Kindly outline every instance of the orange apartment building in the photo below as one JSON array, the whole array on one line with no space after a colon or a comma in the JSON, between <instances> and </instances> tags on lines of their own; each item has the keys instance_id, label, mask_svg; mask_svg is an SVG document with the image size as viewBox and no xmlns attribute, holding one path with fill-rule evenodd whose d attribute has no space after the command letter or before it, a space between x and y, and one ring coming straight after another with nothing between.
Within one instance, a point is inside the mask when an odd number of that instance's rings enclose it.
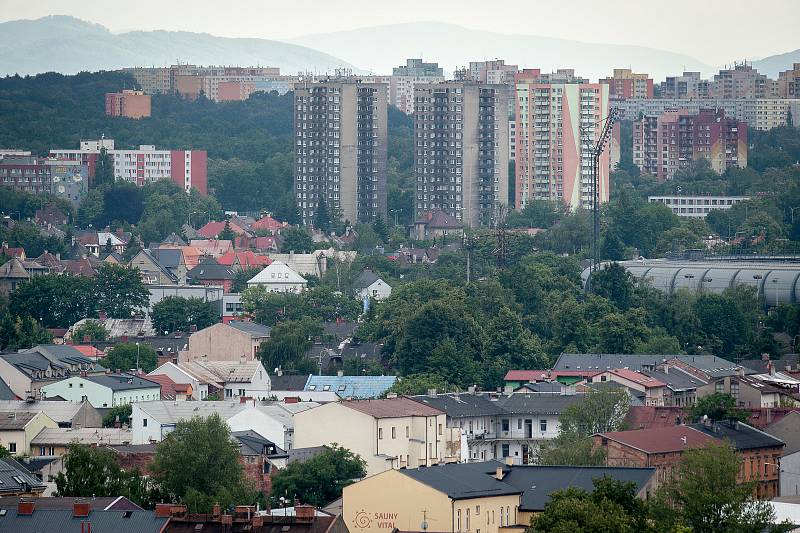
<instances>
[{"instance_id":1,"label":"orange apartment building","mask_svg":"<svg viewBox=\"0 0 800 533\"><path fill-rule=\"evenodd\" d=\"M151 116L151 96L141 91L129 90L123 90L122 92L114 93L106 93L105 98L105 110L107 116L124 117L135 119L145 118Z\"/></svg>"}]
</instances>

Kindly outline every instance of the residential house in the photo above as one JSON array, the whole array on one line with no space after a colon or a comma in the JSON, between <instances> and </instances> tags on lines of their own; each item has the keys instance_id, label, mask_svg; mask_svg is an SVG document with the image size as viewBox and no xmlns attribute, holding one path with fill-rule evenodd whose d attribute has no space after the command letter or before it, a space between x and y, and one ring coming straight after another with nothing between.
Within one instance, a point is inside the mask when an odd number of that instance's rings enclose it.
<instances>
[{"instance_id":1,"label":"residential house","mask_svg":"<svg viewBox=\"0 0 800 533\"><path fill-rule=\"evenodd\" d=\"M667 364L671 368L678 368L707 382L713 378L743 374L747 375L756 373L755 371L722 358L711 355L683 355L617 354L564 354L560 355L553 366L553 371L593 371L597 372L616 369L626 369L645 372Z\"/></svg>"},{"instance_id":2,"label":"residential house","mask_svg":"<svg viewBox=\"0 0 800 533\"><path fill-rule=\"evenodd\" d=\"M109 445L119 445L130 444L132 437L132 431L126 428L52 428L44 427L36 436L31 439L29 453L33 457L60 457L67 453L70 445L74 443L95 447Z\"/></svg>"},{"instance_id":3,"label":"residential house","mask_svg":"<svg viewBox=\"0 0 800 533\"><path fill-rule=\"evenodd\" d=\"M248 281L248 287L260 286L265 288L269 292L278 292L299 293L305 291L308 281L282 261L274 260L271 264Z\"/></svg>"},{"instance_id":4,"label":"residential house","mask_svg":"<svg viewBox=\"0 0 800 533\"><path fill-rule=\"evenodd\" d=\"M264 253L277 252L282 241L282 237L276 236L251 237L246 235L239 235L234 240L235 249L248 249Z\"/></svg>"},{"instance_id":5,"label":"residential house","mask_svg":"<svg viewBox=\"0 0 800 533\"><path fill-rule=\"evenodd\" d=\"M26 261L28 259L26 255L24 247L9 247L7 242L3 241L0 247L0 256L4 256L8 258L16 258L22 261Z\"/></svg>"},{"instance_id":6,"label":"residential house","mask_svg":"<svg viewBox=\"0 0 800 533\"><path fill-rule=\"evenodd\" d=\"M41 208L36 210L35 213L34 219L38 224L43 225L63 226L69 223L69 218L56 204L51 202Z\"/></svg>"},{"instance_id":7,"label":"residential house","mask_svg":"<svg viewBox=\"0 0 800 533\"><path fill-rule=\"evenodd\" d=\"M377 301L383 301L391 295L392 287L373 272L369 270L364 270L355 280L353 286L355 292L355 296L357 300L373 299Z\"/></svg>"},{"instance_id":8,"label":"residential house","mask_svg":"<svg viewBox=\"0 0 800 533\"><path fill-rule=\"evenodd\" d=\"M232 267L221 264L212 258L202 258L197 266L187 272L187 279L190 283L195 284L209 286L222 286L225 293L230 291L232 287L236 272Z\"/></svg>"},{"instance_id":9,"label":"residential house","mask_svg":"<svg viewBox=\"0 0 800 533\"><path fill-rule=\"evenodd\" d=\"M226 324L218 323L193 333L189 336L188 350L179 354L179 361L191 361L205 358L209 361L238 361L242 358L253 360L257 358L258 348L270 337L270 328L254 322L231 321Z\"/></svg>"},{"instance_id":10,"label":"residential house","mask_svg":"<svg viewBox=\"0 0 800 533\"><path fill-rule=\"evenodd\" d=\"M162 245L181 247L187 246L187 242L180 236L174 232L172 232L159 244L159 248Z\"/></svg>"},{"instance_id":11,"label":"residential house","mask_svg":"<svg viewBox=\"0 0 800 533\"><path fill-rule=\"evenodd\" d=\"M266 495L270 494L272 485L272 477L278 468L283 468L287 464L288 454L274 443L252 430L235 431L230 434L238 445L240 454L239 460L243 468L245 477L253 482L256 489Z\"/></svg>"},{"instance_id":12,"label":"residential house","mask_svg":"<svg viewBox=\"0 0 800 533\"><path fill-rule=\"evenodd\" d=\"M79 351L68 345L39 345L33 348L14 353L0 354L0 377L18 397L35 399L39 397L41 387L73 375L78 375L85 372L90 374L101 373L105 370L94 361L86 357Z\"/></svg>"},{"instance_id":13,"label":"residential house","mask_svg":"<svg viewBox=\"0 0 800 533\"><path fill-rule=\"evenodd\" d=\"M224 265L232 267L239 270L245 270L255 268L260 268L268 266L272 261L268 256L256 254L250 250L236 252L232 251L225 254L217 259L218 263Z\"/></svg>"},{"instance_id":14,"label":"residential house","mask_svg":"<svg viewBox=\"0 0 800 533\"><path fill-rule=\"evenodd\" d=\"M297 414L316 407L318 404L311 402L285 404L274 402L259 402L251 400L244 401L165 402L163 401L134 403L131 418L131 427L133 434L133 444L142 444L161 442L175 427L178 422L197 416L206 417L216 413L228 424L232 431L252 430L268 439L282 449L287 451L293 447L295 418Z\"/></svg>"},{"instance_id":15,"label":"residential house","mask_svg":"<svg viewBox=\"0 0 800 533\"><path fill-rule=\"evenodd\" d=\"M43 493L46 487L43 483L30 473L31 472L16 460L10 457L0 458L0 478L3 482L0 486L0 496L14 496L37 497ZM0 527L4 532L11 529L6 529L6 525L2 520L6 517L0 517ZM26 530L20 529L17 531L31 531L30 529ZM5 507L0 507L0 509L5 509Z\"/></svg>"},{"instance_id":16,"label":"residential house","mask_svg":"<svg viewBox=\"0 0 800 533\"><path fill-rule=\"evenodd\" d=\"M55 422L59 428L97 428L102 427L102 415L87 401L78 402L62 401L33 401L13 400L11 401L0 401L0 412L30 413L34 414L42 412Z\"/></svg>"},{"instance_id":17,"label":"residential house","mask_svg":"<svg viewBox=\"0 0 800 533\"><path fill-rule=\"evenodd\" d=\"M460 238L463 234L463 224L454 217L436 208L435 210L424 212L415 220L410 237L415 240L432 240L437 238L450 236L455 239Z\"/></svg>"},{"instance_id":18,"label":"residential house","mask_svg":"<svg viewBox=\"0 0 800 533\"><path fill-rule=\"evenodd\" d=\"M644 500L652 491L655 470L651 468L622 468L518 465L509 466L497 461L472 463L442 464L425 468L388 470L345 487L343 493L343 518L352 531L363 533L385 533L392 530L419 531L419 523L437 531L497 533L522 533L528 529L532 518L543 511L552 493L572 488L583 489L591 492L594 488L593 480L607 476L625 483L633 483L636 496Z\"/></svg>"},{"instance_id":19,"label":"residential house","mask_svg":"<svg viewBox=\"0 0 800 533\"><path fill-rule=\"evenodd\" d=\"M708 435L727 442L737 451L743 463L738 476L739 482L756 482L754 497L761 499L770 499L779 495L780 461L785 445L783 441L753 427L738 421L694 423L690 426Z\"/></svg>"},{"instance_id":20,"label":"residential house","mask_svg":"<svg viewBox=\"0 0 800 533\"><path fill-rule=\"evenodd\" d=\"M247 230L238 224L234 218L226 221L210 221L202 227L197 230L197 234L206 239L217 239L220 233L224 231L226 224L235 235L247 234Z\"/></svg>"},{"instance_id":21,"label":"residential house","mask_svg":"<svg viewBox=\"0 0 800 533\"><path fill-rule=\"evenodd\" d=\"M291 251L288 253L270 253L269 256L274 262L280 261L301 276L309 275L316 276L321 278L326 272L328 258L339 261L346 262L352 261L358 253L351 251L338 251L331 248L324 250L315 250L310 253L295 253Z\"/></svg>"},{"instance_id":22,"label":"residential house","mask_svg":"<svg viewBox=\"0 0 800 533\"><path fill-rule=\"evenodd\" d=\"M45 427L56 428L57 424L45 414L41 412L37 413L18 412L0 412L0 445L4 446L6 450L15 456L23 456L29 453L31 440Z\"/></svg>"},{"instance_id":23,"label":"residential house","mask_svg":"<svg viewBox=\"0 0 800 533\"><path fill-rule=\"evenodd\" d=\"M162 378L168 378L174 383L185 383L191 391L190 397L195 400L203 400L211 394L221 389L221 384L214 382L210 384L206 381L190 373L186 370L178 366L176 362L167 361L160 365L154 370L147 375L147 379L154 381L158 383L162 383L162 400L177 400L177 398L170 398L164 395L164 388Z\"/></svg>"},{"instance_id":24,"label":"residential house","mask_svg":"<svg viewBox=\"0 0 800 533\"><path fill-rule=\"evenodd\" d=\"M256 360L224 361L216 361L204 359L197 359L178 363L178 367L203 382L216 384L222 392L222 396L225 400L236 398L253 398L263 400L270 399L270 378L260 361Z\"/></svg>"},{"instance_id":25,"label":"residential house","mask_svg":"<svg viewBox=\"0 0 800 533\"><path fill-rule=\"evenodd\" d=\"M509 370L504 378L505 385L504 390L507 394L515 391L525 384L530 383L553 382L560 383L568 387L585 380L589 380L599 372L592 370Z\"/></svg>"},{"instance_id":26,"label":"residential house","mask_svg":"<svg viewBox=\"0 0 800 533\"><path fill-rule=\"evenodd\" d=\"M301 448L319 446L337 443L362 457L367 462L367 475L373 475L392 468L400 468L435 465L441 462L452 462L460 460L460 433L446 426L446 416L442 411L407 398L401 397L376 400L356 400L328 403L295 415L294 446Z\"/></svg>"},{"instance_id":27,"label":"residential house","mask_svg":"<svg viewBox=\"0 0 800 533\"><path fill-rule=\"evenodd\" d=\"M102 251L112 251L123 255L132 234L121 231L113 232L109 230L103 231L97 231L89 230L76 233L75 240L84 247L86 254L99 257Z\"/></svg>"},{"instance_id":28,"label":"residential house","mask_svg":"<svg viewBox=\"0 0 800 533\"><path fill-rule=\"evenodd\" d=\"M398 380L397 376L352 376L338 375L334 376L310 375L303 390L314 392L334 392L343 399L366 399L379 398L389 390Z\"/></svg>"},{"instance_id":29,"label":"residential house","mask_svg":"<svg viewBox=\"0 0 800 533\"><path fill-rule=\"evenodd\" d=\"M142 280L145 285L177 285L180 281L177 276L161 264L159 260L151 250L143 249L131 259L129 266L138 268L141 274Z\"/></svg>"},{"instance_id":30,"label":"residential house","mask_svg":"<svg viewBox=\"0 0 800 533\"><path fill-rule=\"evenodd\" d=\"M466 441L467 445L466 457L462 456L462 460L473 462L490 460L495 458L495 448L498 418L505 413L497 401L488 395L471 393L438 393L434 390L430 390L427 395L411 396L410 399L422 403L445 413L447 427L457 429Z\"/></svg>"},{"instance_id":31,"label":"residential house","mask_svg":"<svg viewBox=\"0 0 800 533\"><path fill-rule=\"evenodd\" d=\"M698 388L704 386L707 382L696 374L694 375L682 370L676 366L672 366L668 364L661 364L654 371L653 369L642 371L642 374L646 375L665 384L663 395L663 406L685 407L694 405L697 397Z\"/></svg>"},{"instance_id":32,"label":"residential house","mask_svg":"<svg viewBox=\"0 0 800 533\"><path fill-rule=\"evenodd\" d=\"M794 410L780 420L765 427L764 432L786 443L780 459L780 496L800 496L800 412Z\"/></svg>"},{"instance_id":33,"label":"residential house","mask_svg":"<svg viewBox=\"0 0 800 533\"><path fill-rule=\"evenodd\" d=\"M595 447L600 448L606 453L606 466L617 467L654 467L657 471L657 485L661 486L673 479L680 464L684 451L718 444L719 440L689 426L675 425L668 427L600 433L594 436Z\"/></svg>"},{"instance_id":34,"label":"residential house","mask_svg":"<svg viewBox=\"0 0 800 533\"><path fill-rule=\"evenodd\" d=\"M278 235L282 229L287 226L287 222L281 222L273 218L270 214L267 214L252 225L252 230L263 230L270 231L274 235Z\"/></svg>"},{"instance_id":35,"label":"residential house","mask_svg":"<svg viewBox=\"0 0 800 533\"><path fill-rule=\"evenodd\" d=\"M228 293L223 295L222 300L222 323L228 324L232 321L236 321L241 320L244 314L244 305L241 299L241 293Z\"/></svg>"},{"instance_id":36,"label":"residential house","mask_svg":"<svg viewBox=\"0 0 800 533\"><path fill-rule=\"evenodd\" d=\"M16 289L19 284L32 278L32 277L45 274L49 272L48 268L34 261L24 261L16 257L13 257L0 266L0 293L7 296Z\"/></svg>"},{"instance_id":37,"label":"residential house","mask_svg":"<svg viewBox=\"0 0 800 533\"><path fill-rule=\"evenodd\" d=\"M649 405L660 406L664 405L664 400L666 387L665 383L640 372L622 368L620 369L607 370L595 375L591 378L591 383L607 382L609 381L618 383L633 390L641 392L645 394L645 405Z\"/></svg>"},{"instance_id":38,"label":"residential house","mask_svg":"<svg viewBox=\"0 0 800 533\"><path fill-rule=\"evenodd\" d=\"M158 383L143 378L134 374L120 373L89 376L75 376L41 387L43 398L57 396L69 401L87 401L96 408L107 408L125 405L137 402L159 400L161 387Z\"/></svg>"},{"instance_id":39,"label":"residential house","mask_svg":"<svg viewBox=\"0 0 800 533\"><path fill-rule=\"evenodd\" d=\"M166 374L152 374L148 374L147 379L160 385L160 399L164 400L185 401L193 398L192 384L188 383L176 383Z\"/></svg>"},{"instance_id":40,"label":"residential house","mask_svg":"<svg viewBox=\"0 0 800 533\"><path fill-rule=\"evenodd\" d=\"M752 408L763 408L792 407L800 405L799 401L782 388L760 380L752 376L732 376L720 377L699 388L697 394L701 397L716 393L725 393L733 396L739 407Z\"/></svg>"}]
</instances>

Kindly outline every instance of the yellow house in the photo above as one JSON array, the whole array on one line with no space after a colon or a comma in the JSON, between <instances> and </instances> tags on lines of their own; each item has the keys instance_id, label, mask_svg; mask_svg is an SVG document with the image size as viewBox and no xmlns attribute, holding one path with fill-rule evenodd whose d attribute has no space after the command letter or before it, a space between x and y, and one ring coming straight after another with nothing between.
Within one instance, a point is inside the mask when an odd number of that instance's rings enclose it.
<instances>
[{"instance_id":1,"label":"yellow house","mask_svg":"<svg viewBox=\"0 0 800 533\"><path fill-rule=\"evenodd\" d=\"M55 428L59 425L45 414L41 412L0 412L0 445L4 446L12 455L17 456L25 455L29 452L31 440L44 428Z\"/></svg>"},{"instance_id":2,"label":"yellow house","mask_svg":"<svg viewBox=\"0 0 800 533\"><path fill-rule=\"evenodd\" d=\"M367 475L376 474L392 468L418 467L458 461L460 457L460 432L455 428L447 428L445 413L439 410L404 397L375 400L360 400L333 402L294 415L294 448L300 448L336 444L346 448L357 454L367 462Z\"/></svg>"},{"instance_id":3,"label":"yellow house","mask_svg":"<svg viewBox=\"0 0 800 533\"><path fill-rule=\"evenodd\" d=\"M623 482L634 481L638 496L645 498L652 488L655 472L653 468L570 467L562 466L508 465L497 461L449 464L413 469L390 470L367 478L344 488L342 516L351 533L390 533L394 528L403 531L425 531L437 533L522 533L530 524L531 518L542 511L553 492L571 487L592 490L594 479L610 476Z\"/></svg>"}]
</instances>

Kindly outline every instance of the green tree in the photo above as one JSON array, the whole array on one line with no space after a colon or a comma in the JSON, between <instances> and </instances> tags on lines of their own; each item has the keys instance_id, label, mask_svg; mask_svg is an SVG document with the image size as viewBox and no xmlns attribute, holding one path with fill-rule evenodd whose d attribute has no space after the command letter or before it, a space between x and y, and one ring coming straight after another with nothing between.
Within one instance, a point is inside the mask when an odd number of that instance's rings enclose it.
<instances>
[{"instance_id":1,"label":"green tree","mask_svg":"<svg viewBox=\"0 0 800 533\"><path fill-rule=\"evenodd\" d=\"M221 240L227 240L233 242L235 239L236 235L232 229L230 225L230 221L226 220L223 230L216 237Z\"/></svg>"},{"instance_id":2,"label":"green tree","mask_svg":"<svg viewBox=\"0 0 800 533\"><path fill-rule=\"evenodd\" d=\"M18 316L29 315L39 319L43 326L67 328L82 319L92 315L94 310L93 291L93 282L91 278L80 276L75 276L48 274L40 276L35 276L19 285L15 291L11 293L9 305Z\"/></svg>"},{"instance_id":3,"label":"green tree","mask_svg":"<svg viewBox=\"0 0 800 533\"><path fill-rule=\"evenodd\" d=\"M751 531L766 531L774 522L774 513L768 501L754 500L752 495L757 481L742 483L737 482L741 460L734 449L726 444L722 444L684 451L678 474L665 489L667 495L679 512L682 520L694 533L705 533Z\"/></svg>"},{"instance_id":4,"label":"green tree","mask_svg":"<svg viewBox=\"0 0 800 533\"><path fill-rule=\"evenodd\" d=\"M72 331L72 339L77 342L80 343L86 342L87 337L89 342L100 342L108 340L108 331L100 323L93 321L87 321Z\"/></svg>"},{"instance_id":5,"label":"green tree","mask_svg":"<svg viewBox=\"0 0 800 533\"><path fill-rule=\"evenodd\" d=\"M118 369L125 372L136 368L137 357L138 355L139 367L146 373L155 369L158 361L158 356L154 349L148 344L141 343L137 344L129 343L121 343L114 346L101 361L101 365L107 368L115 370Z\"/></svg>"},{"instance_id":6,"label":"green tree","mask_svg":"<svg viewBox=\"0 0 800 533\"><path fill-rule=\"evenodd\" d=\"M325 198L321 197L318 203L314 216L314 226L327 234L330 230L333 223L333 219L327 205Z\"/></svg>"},{"instance_id":7,"label":"green tree","mask_svg":"<svg viewBox=\"0 0 800 533\"><path fill-rule=\"evenodd\" d=\"M191 326L195 326L200 330L218 322L219 316L212 303L205 301L201 298L185 298L177 296L170 296L153 305L151 316L155 330L161 332L189 331Z\"/></svg>"},{"instance_id":8,"label":"green tree","mask_svg":"<svg viewBox=\"0 0 800 533\"><path fill-rule=\"evenodd\" d=\"M115 180L114 175L113 162L110 155L103 146L100 151L95 167L94 183L93 184L95 188L113 184Z\"/></svg>"},{"instance_id":9,"label":"green tree","mask_svg":"<svg viewBox=\"0 0 800 533\"><path fill-rule=\"evenodd\" d=\"M246 269L240 269L235 272L231 290L232 293L240 293L247 289L247 282L254 277L264 269L264 267L251 267Z\"/></svg>"},{"instance_id":10,"label":"green tree","mask_svg":"<svg viewBox=\"0 0 800 533\"><path fill-rule=\"evenodd\" d=\"M366 475L366 463L361 457L335 444L326 447L325 451L303 462L293 462L273 476L271 498L273 505L278 503L279 498L296 499L302 503L321 507L341 497L343 488Z\"/></svg>"},{"instance_id":11,"label":"green tree","mask_svg":"<svg viewBox=\"0 0 800 533\"><path fill-rule=\"evenodd\" d=\"M157 447L151 470L153 479L158 483L162 492L170 498L185 503L192 512L209 512L216 502L226 508L233 504L249 504L255 501L255 492L246 479L239 458L239 448L230 440L230 429L217 413L206 418L196 417L178 422L175 428Z\"/></svg>"},{"instance_id":12,"label":"green tree","mask_svg":"<svg viewBox=\"0 0 800 533\"><path fill-rule=\"evenodd\" d=\"M298 320L289 320L278 324L272 328L269 339L260 345L258 355L265 368L270 371L275 368L280 368L287 374L297 373L301 374L314 373L317 369L316 362L306 358L305 354L313 346L314 338L323 335L324 329L320 321L309 317Z\"/></svg>"},{"instance_id":13,"label":"green tree","mask_svg":"<svg viewBox=\"0 0 800 533\"><path fill-rule=\"evenodd\" d=\"M377 216L372 224L372 228L382 242L387 242L389 235L389 230L387 225L382 216Z\"/></svg>"},{"instance_id":14,"label":"green tree","mask_svg":"<svg viewBox=\"0 0 800 533\"><path fill-rule=\"evenodd\" d=\"M609 300L618 308L624 311L630 307L632 294L634 289L634 285L633 276L623 267L618 263L614 262L605 268L594 273L592 277L591 286L593 293Z\"/></svg>"},{"instance_id":15,"label":"green tree","mask_svg":"<svg viewBox=\"0 0 800 533\"><path fill-rule=\"evenodd\" d=\"M310 253L315 249L313 240L309 232L303 228L286 228L280 233L283 240L281 244L281 251L284 253L288 253L292 251L299 253Z\"/></svg>"},{"instance_id":16,"label":"green tree","mask_svg":"<svg viewBox=\"0 0 800 533\"><path fill-rule=\"evenodd\" d=\"M460 389L451 383L444 377L437 374L427 373L429 374L414 374L398 378L398 379L387 392L402 395L418 395L425 394L430 390L434 389L440 392L458 392Z\"/></svg>"},{"instance_id":17,"label":"green tree","mask_svg":"<svg viewBox=\"0 0 800 533\"><path fill-rule=\"evenodd\" d=\"M132 412L132 403L120 406L114 407L107 412L102 421L103 427L110 428L114 427L117 421L117 417L119 417L119 424L126 424L130 426L130 419Z\"/></svg>"},{"instance_id":18,"label":"green tree","mask_svg":"<svg viewBox=\"0 0 800 533\"><path fill-rule=\"evenodd\" d=\"M10 330L4 331L2 337L6 338L5 342L7 342L6 349L18 350L30 348L37 345L52 343L53 337L51 333L41 325L39 321L32 317L28 316L20 317L19 316L12 320ZM3 323L3 331L8 327L8 323Z\"/></svg>"},{"instance_id":19,"label":"green tree","mask_svg":"<svg viewBox=\"0 0 800 533\"><path fill-rule=\"evenodd\" d=\"M112 318L130 318L132 312L138 309L146 309L150 304L149 299L150 293L142 282L142 278L138 268L132 268L106 263L97 269L97 273L93 279L95 303L97 310L103 309Z\"/></svg>"},{"instance_id":20,"label":"green tree","mask_svg":"<svg viewBox=\"0 0 800 533\"><path fill-rule=\"evenodd\" d=\"M123 476L113 452L109 449L101 447L93 447L72 443L63 459L63 471L58 474L55 479L57 496L82 497L97 497L118 496L122 493L123 485Z\"/></svg>"},{"instance_id":21,"label":"green tree","mask_svg":"<svg viewBox=\"0 0 800 533\"><path fill-rule=\"evenodd\" d=\"M748 420L749 416L748 412L737 408L735 397L725 393L716 392L699 398L689 411L690 418L695 422L700 422L706 415L711 421L732 420L736 420L744 422Z\"/></svg>"}]
</instances>

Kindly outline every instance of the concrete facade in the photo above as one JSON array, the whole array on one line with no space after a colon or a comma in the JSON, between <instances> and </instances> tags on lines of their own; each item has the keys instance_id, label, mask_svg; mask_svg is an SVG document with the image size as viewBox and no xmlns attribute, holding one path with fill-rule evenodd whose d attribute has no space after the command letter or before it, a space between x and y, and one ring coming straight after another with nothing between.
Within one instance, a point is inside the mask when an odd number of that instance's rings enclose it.
<instances>
[{"instance_id":1,"label":"concrete facade","mask_svg":"<svg viewBox=\"0 0 800 533\"><path fill-rule=\"evenodd\" d=\"M131 375L108 375L104 382L115 382L119 387L94 381L80 376L68 378L42 387L42 394L44 398L59 396L68 401L88 401L94 408L107 408L125 405L142 401L152 401L160 399L161 386L157 383L147 381Z\"/></svg>"},{"instance_id":2,"label":"concrete facade","mask_svg":"<svg viewBox=\"0 0 800 533\"><path fill-rule=\"evenodd\" d=\"M218 323L193 333L189 338L188 350L179 354L179 361L188 361L204 359L211 361L227 361L238 362L241 358L250 361L255 359L260 345L270 337L268 331L257 335L238 329L230 324Z\"/></svg>"}]
</instances>

